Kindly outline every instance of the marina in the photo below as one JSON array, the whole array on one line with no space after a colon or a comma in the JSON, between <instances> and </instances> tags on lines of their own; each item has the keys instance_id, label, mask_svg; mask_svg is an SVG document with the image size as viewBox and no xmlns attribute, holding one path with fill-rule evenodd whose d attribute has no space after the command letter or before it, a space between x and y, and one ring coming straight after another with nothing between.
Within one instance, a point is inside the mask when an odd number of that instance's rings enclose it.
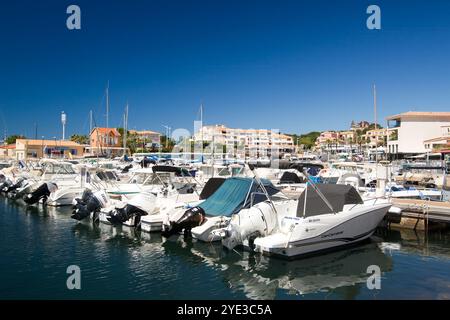
<instances>
[{"instance_id":1,"label":"marina","mask_svg":"<svg viewBox=\"0 0 450 320\"><path fill-rule=\"evenodd\" d=\"M449 270L450 234L446 232L433 232L426 237L423 232L408 230L392 230L377 234L374 241L346 250L290 262L251 255L245 252L226 252L221 246L205 243L192 242L166 241L157 233L136 232L128 227L114 228L107 225L73 224L70 208L34 207L25 208L1 196L2 213L0 217L1 245L2 299L220 299L433 299L449 299ZM81 266L83 279L81 291L65 289L67 266L75 263ZM370 263L379 265L383 273L382 289L376 292L366 289L367 267ZM431 275L417 278L417 274Z\"/></svg>"},{"instance_id":2,"label":"marina","mask_svg":"<svg viewBox=\"0 0 450 320\"><path fill-rule=\"evenodd\" d=\"M64 265L69 261L83 270L83 299L210 299L340 299L409 298L402 291L407 289L412 298L447 299L450 293L448 286L443 285L448 277L450 235L448 226L449 204L445 190L434 200L414 193L415 188L402 191L392 166L385 161L379 164L343 162L337 164L317 161L285 160L224 164L220 160L199 162L153 155L148 164L140 158L94 159L48 159L5 162L0 177L1 204L2 264L0 270L5 277L4 288L18 276L40 274L39 283L34 285L32 280L26 281L22 287L4 291L3 299L26 298L32 299L53 298L73 299L82 297L56 288L67 275ZM432 278L440 283L438 290L424 291L423 283L406 280L406 274L415 270L397 270L412 261L420 261L422 272L434 272L433 267L442 268ZM381 269L383 289L376 293L367 287L368 267L375 264ZM168 289L189 286L184 294ZM209 277L207 282L199 274L200 270ZM184 282L188 279L196 282L193 287ZM30 267L22 258L36 262ZM35 285L39 285L40 293L32 290ZM377 174L393 171L387 176Z\"/></svg>"},{"instance_id":3,"label":"marina","mask_svg":"<svg viewBox=\"0 0 450 320\"><path fill-rule=\"evenodd\" d=\"M450 38L450 1L382 1L370 5L359 0L337 3L327 0L197 1L78 1L70 5L55 1L16 0L0 4L0 145L0 301L31 300L37 305L46 300L125 300L124 304L94 306L98 311L153 312L160 307L165 317L189 318L280 315L280 311L304 314L305 300L450 300L450 109L448 105ZM314 313L339 310L313 306ZM88 311L68 302L67 310ZM417 308L391 304L401 312Z\"/></svg>"}]
</instances>

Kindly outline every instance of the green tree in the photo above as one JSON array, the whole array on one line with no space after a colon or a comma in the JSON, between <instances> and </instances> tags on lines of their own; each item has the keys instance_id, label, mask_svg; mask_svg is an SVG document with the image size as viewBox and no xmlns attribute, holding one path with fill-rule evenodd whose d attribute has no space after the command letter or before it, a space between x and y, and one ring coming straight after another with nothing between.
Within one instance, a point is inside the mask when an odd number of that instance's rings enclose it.
<instances>
[{"instance_id":1,"label":"green tree","mask_svg":"<svg viewBox=\"0 0 450 320\"><path fill-rule=\"evenodd\" d=\"M304 145L305 150L306 149L310 149L315 145L316 139L320 136L320 132L315 131L300 135L294 134L287 134L292 137L295 145Z\"/></svg>"},{"instance_id":2,"label":"green tree","mask_svg":"<svg viewBox=\"0 0 450 320\"><path fill-rule=\"evenodd\" d=\"M5 142L8 144L15 144L17 139L25 139L25 136L21 135L15 135L17 134L13 135L7 137Z\"/></svg>"},{"instance_id":3,"label":"green tree","mask_svg":"<svg viewBox=\"0 0 450 320\"><path fill-rule=\"evenodd\" d=\"M72 134L70 138L71 141L76 142L80 144L89 144L90 140L89 136L85 135Z\"/></svg>"},{"instance_id":4,"label":"green tree","mask_svg":"<svg viewBox=\"0 0 450 320\"><path fill-rule=\"evenodd\" d=\"M168 138L164 135L162 135L160 139L160 141L162 152L163 152L167 153L172 152L173 146L174 148L175 143L172 139Z\"/></svg>"}]
</instances>

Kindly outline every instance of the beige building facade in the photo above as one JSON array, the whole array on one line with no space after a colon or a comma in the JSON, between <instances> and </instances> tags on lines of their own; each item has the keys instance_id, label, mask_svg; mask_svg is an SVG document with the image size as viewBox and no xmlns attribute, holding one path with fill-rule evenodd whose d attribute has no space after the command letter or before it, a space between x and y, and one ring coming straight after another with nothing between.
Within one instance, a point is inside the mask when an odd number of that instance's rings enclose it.
<instances>
[{"instance_id":1,"label":"beige building facade","mask_svg":"<svg viewBox=\"0 0 450 320\"><path fill-rule=\"evenodd\" d=\"M17 139L16 142L15 158L18 160L23 160L33 158L60 158L81 157L84 155L85 147L75 142L66 140L62 140L28 139Z\"/></svg>"}]
</instances>

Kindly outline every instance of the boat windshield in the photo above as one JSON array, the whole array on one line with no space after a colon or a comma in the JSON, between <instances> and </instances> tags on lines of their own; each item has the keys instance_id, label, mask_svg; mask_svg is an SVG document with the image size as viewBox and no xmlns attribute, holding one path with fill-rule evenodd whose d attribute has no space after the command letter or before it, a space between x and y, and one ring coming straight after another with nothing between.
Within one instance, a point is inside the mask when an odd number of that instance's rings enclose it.
<instances>
[{"instance_id":1,"label":"boat windshield","mask_svg":"<svg viewBox=\"0 0 450 320\"><path fill-rule=\"evenodd\" d=\"M71 164L53 163L46 163L44 166L44 170L45 174L75 174L75 172Z\"/></svg>"},{"instance_id":2,"label":"boat windshield","mask_svg":"<svg viewBox=\"0 0 450 320\"><path fill-rule=\"evenodd\" d=\"M171 181L170 173L166 172L155 173L151 172L148 172L144 173L136 173L130 178L129 183L137 184L150 185L169 185Z\"/></svg>"}]
</instances>

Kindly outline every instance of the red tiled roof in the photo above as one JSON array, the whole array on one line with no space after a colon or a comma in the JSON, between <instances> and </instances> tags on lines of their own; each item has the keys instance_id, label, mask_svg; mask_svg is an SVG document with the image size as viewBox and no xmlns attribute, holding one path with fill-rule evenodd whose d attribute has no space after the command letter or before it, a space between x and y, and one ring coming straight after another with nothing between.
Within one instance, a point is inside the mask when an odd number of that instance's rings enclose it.
<instances>
[{"instance_id":1,"label":"red tiled roof","mask_svg":"<svg viewBox=\"0 0 450 320\"><path fill-rule=\"evenodd\" d=\"M107 134L111 133L116 136L121 136L121 135L116 128L108 128L98 127L93 129L91 133L91 134L96 130L101 133Z\"/></svg>"}]
</instances>

